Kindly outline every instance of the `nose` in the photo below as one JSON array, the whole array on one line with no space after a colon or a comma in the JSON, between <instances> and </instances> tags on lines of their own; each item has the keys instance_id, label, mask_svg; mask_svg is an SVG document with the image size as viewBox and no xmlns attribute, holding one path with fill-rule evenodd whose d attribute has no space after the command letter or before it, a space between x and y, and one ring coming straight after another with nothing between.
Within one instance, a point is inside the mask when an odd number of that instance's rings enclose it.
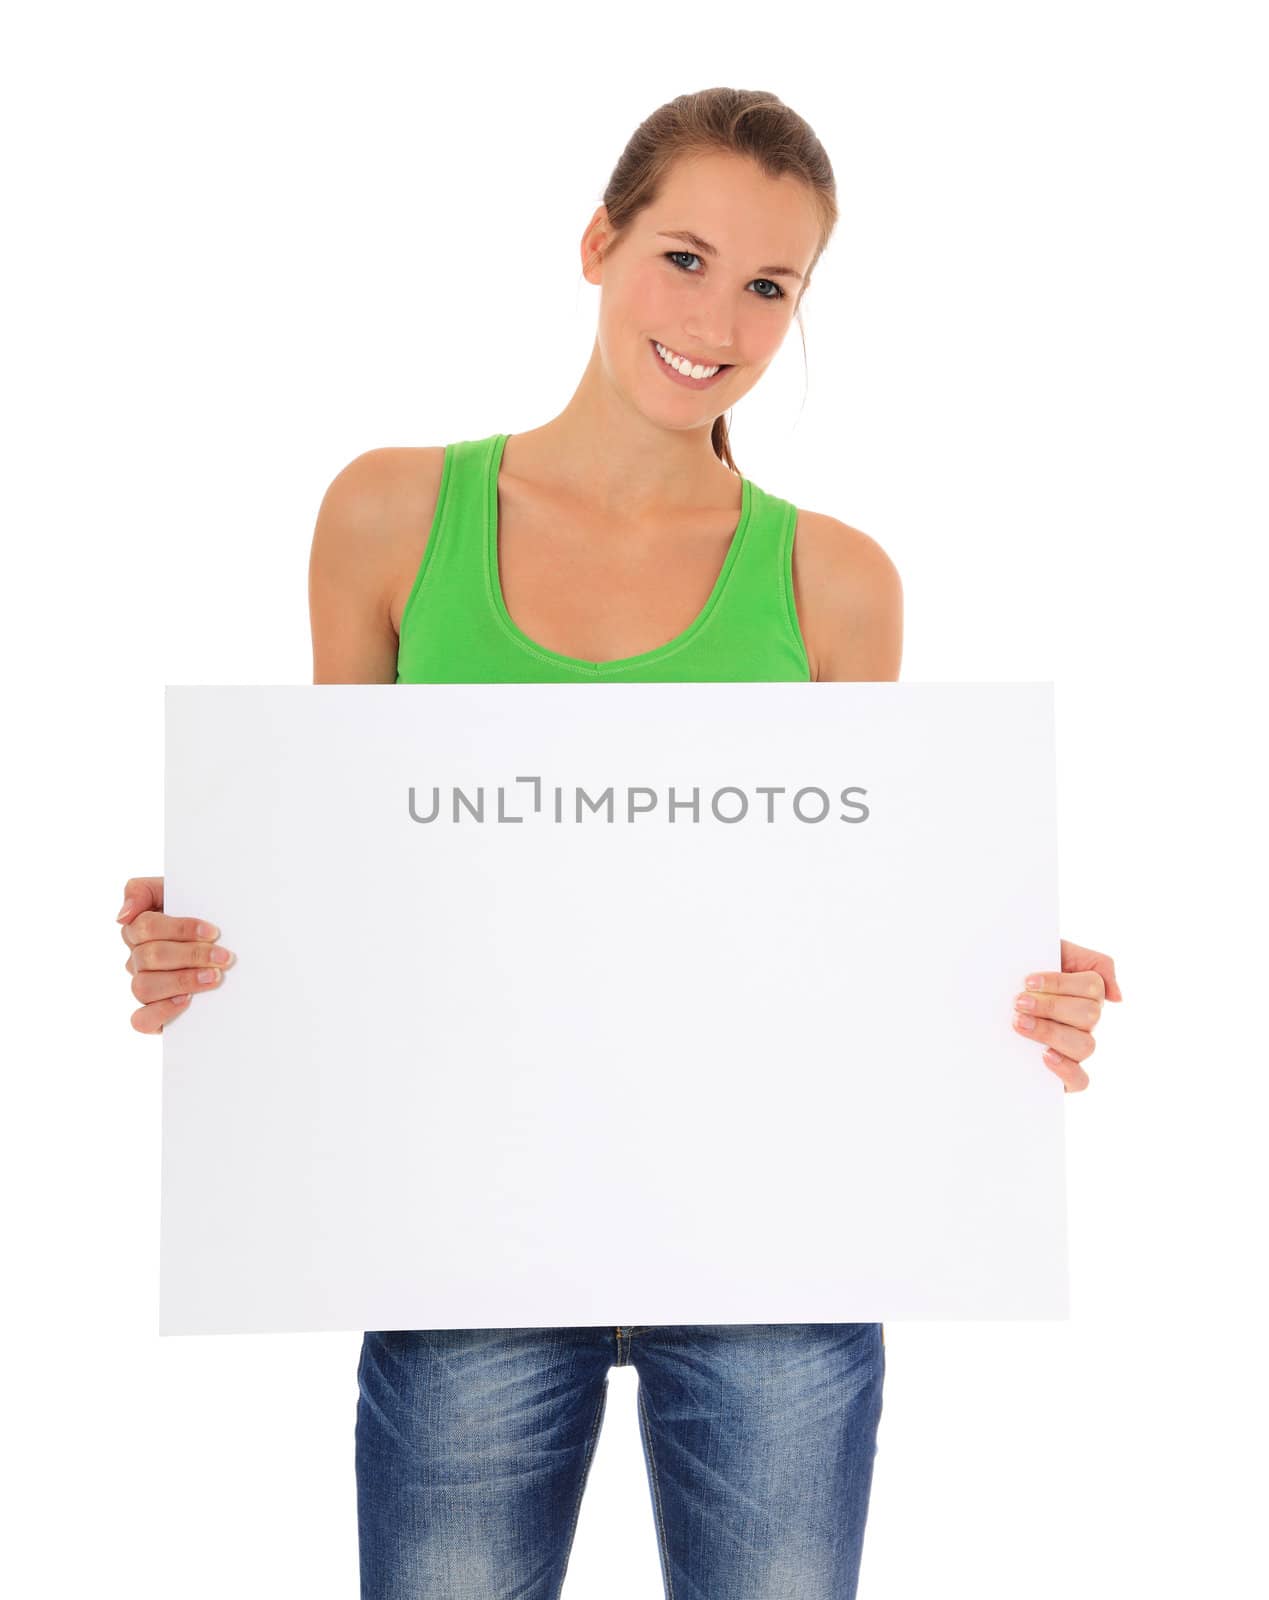
<instances>
[{"instance_id":1,"label":"nose","mask_svg":"<svg viewBox=\"0 0 1269 1600\"><path fill-rule=\"evenodd\" d=\"M707 304L703 307L698 303L694 309L696 314L683 322L685 346L692 353L709 352L711 360L726 364L734 363L734 328L730 314L721 304L712 307Z\"/></svg>"}]
</instances>

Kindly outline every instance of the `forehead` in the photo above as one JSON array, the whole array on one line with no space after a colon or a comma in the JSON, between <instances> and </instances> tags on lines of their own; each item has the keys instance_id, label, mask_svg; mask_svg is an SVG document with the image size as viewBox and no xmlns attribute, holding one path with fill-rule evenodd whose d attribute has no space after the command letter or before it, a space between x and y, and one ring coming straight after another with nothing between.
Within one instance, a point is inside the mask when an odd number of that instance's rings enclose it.
<instances>
[{"instance_id":1,"label":"forehead","mask_svg":"<svg viewBox=\"0 0 1269 1600\"><path fill-rule=\"evenodd\" d=\"M664 175L657 199L645 211L640 221L651 235L660 229L687 229L713 244L721 256L788 260L795 269L806 271L819 241L820 222L813 196L806 182L790 174L770 177L752 159L727 152L711 152L677 160Z\"/></svg>"}]
</instances>

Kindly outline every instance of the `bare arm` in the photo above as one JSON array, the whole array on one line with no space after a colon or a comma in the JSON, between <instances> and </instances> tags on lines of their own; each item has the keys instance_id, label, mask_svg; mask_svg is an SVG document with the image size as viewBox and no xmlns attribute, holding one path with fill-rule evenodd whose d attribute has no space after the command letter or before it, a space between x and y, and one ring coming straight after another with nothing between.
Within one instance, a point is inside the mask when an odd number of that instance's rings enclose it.
<instances>
[{"instance_id":1,"label":"bare arm","mask_svg":"<svg viewBox=\"0 0 1269 1600\"><path fill-rule=\"evenodd\" d=\"M365 452L344 467L327 488L318 513L309 563L309 599L314 683L395 683L398 639L391 615L392 587L399 557L399 544L394 537L394 511L399 491L398 451L384 449Z\"/></svg>"},{"instance_id":2,"label":"bare arm","mask_svg":"<svg viewBox=\"0 0 1269 1600\"><path fill-rule=\"evenodd\" d=\"M815 681L896 681L899 677L903 643L903 590L898 571L882 547L866 533L823 514L800 512L795 559L795 592Z\"/></svg>"}]
</instances>

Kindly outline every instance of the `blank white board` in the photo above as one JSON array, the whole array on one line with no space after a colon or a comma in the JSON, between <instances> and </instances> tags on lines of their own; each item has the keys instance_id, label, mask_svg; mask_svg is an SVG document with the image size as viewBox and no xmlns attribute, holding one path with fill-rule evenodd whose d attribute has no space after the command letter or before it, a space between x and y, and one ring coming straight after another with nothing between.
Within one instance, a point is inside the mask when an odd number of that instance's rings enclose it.
<instances>
[{"instance_id":1,"label":"blank white board","mask_svg":"<svg viewBox=\"0 0 1269 1600\"><path fill-rule=\"evenodd\" d=\"M1013 999L1028 972L1059 970L1053 693L1050 683L586 683L466 685L168 686L166 704L166 911L214 921L237 962L163 1034L160 1333L1067 1317L1063 1086L1011 1024Z\"/></svg>"}]
</instances>

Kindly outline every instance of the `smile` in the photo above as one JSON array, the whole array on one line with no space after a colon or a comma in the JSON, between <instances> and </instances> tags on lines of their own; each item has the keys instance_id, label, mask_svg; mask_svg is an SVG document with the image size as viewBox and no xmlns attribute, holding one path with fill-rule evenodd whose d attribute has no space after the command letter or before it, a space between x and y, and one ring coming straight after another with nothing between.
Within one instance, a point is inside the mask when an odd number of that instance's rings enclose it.
<instances>
[{"instance_id":1,"label":"smile","mask_svg":"<svg viewBox=\"0 0 1269 1600\"><path fill-rule=\"evenodd\" d=\"M700 390L709 387L731 369L731 364L702 364L650 339L649 343L657 363L670 379L688 387Z\"/></svg>"}]
</instances>

